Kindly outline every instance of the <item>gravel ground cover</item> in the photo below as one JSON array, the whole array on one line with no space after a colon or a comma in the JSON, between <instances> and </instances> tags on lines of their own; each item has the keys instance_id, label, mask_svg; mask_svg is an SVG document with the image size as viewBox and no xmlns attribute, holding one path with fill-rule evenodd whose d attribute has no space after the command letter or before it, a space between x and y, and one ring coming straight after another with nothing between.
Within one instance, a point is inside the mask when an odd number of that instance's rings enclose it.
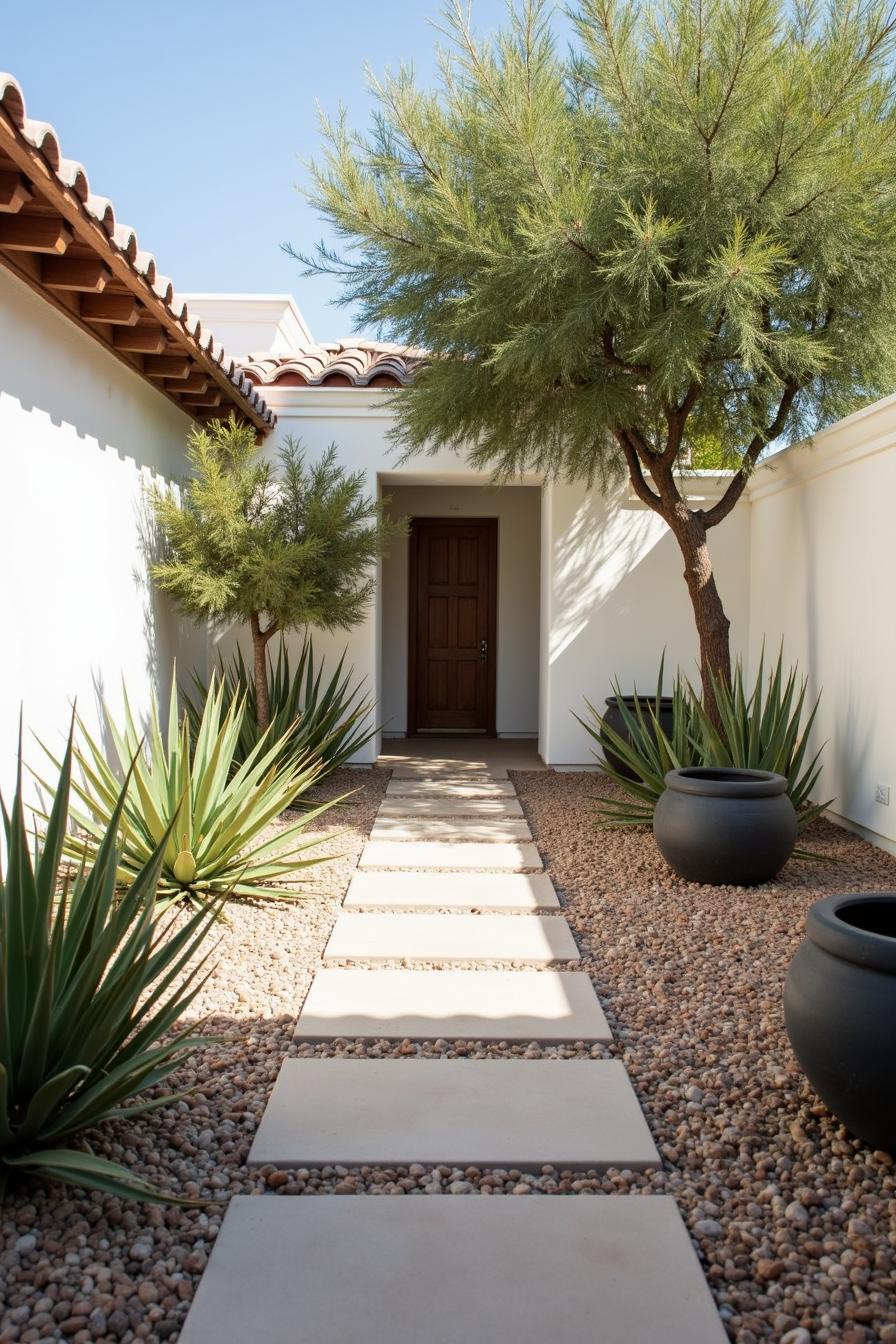
<instances>
[{"instance_id":1,"label":"gravel ground cover","mask_svg":"<svg viewBox=\"0 0 896 1344\"><path fill-rule=\"evenodd\" d=\"M671 876L647 832L594 830L592 798L614 786L594 775L528 773L512 777L602 1001L624 1061L665 1161L665 1171L646 1177L607 1176L593 1188L648 1187L674 1194L696 1242L723 1318L736 1344L778 1339L792 1344L896 1342L896 1172L892 1157L854 1141L830 1116L799 1073L783 1027L782 988L789 960L802 938L805 913L812 901L839 891L896 889L896 859L827 822L814 825L805 846L839 861L835 864L792 860L776 882L754 889L701 887Z\"/></svg>"},{"instance_id":2,"label":"gravel ground cover","mask_svg":"<svg viewBox=\"0 0 896 1344\"><path fill-rule=\"evenodd\" d=\"M780 992L789 958L800 940L805 909L818 896L839 890L896 888L896 860L825 823L813 828L812 847L839 859L837 866L792 861L779 882L752 890L692 886L669 875L648 833L595 831L593 797L613 786L591 774L524 773L513 776L525 809L617 1038L613 1047L506 1045L472 1041L292 1043L292 1026L383 793L386 775L341 771L328 782L328 793L358 790L326 832L334 862L315 870L306 898L298 905L235 905L222 938L217 970L197 1005L207 1033L228 1038L210 1045L174 1082L197 1089L189 1099L130 1126L93 1135L96 1148L184 1195L222 1201L234 1193L415 1195L674 1194L693 1234L730 1336L739 1344L763 1340L896 1344L895 1253L896 1174L892 1159L852 1141L827 1114L800 1077L783 1033ZM647 1173L426 1167L248 1170L245 1159L282 1059L286 1055L570 1058L611 1054L623 1058L666 1163L663 1171ZM191 1211L142 1206L56 1187L31 1186L2 1210L0 1342L175 1340L223 1217L223 1201Z\"/></svg>"},{"instance_id":3,"label":"gravel ground cover","mask_svg":"<svg viewBox=\"0 0 896 1344\"><path fill-rule=\"evenodd\" d=\"M232 902L213 957L217 968L193 1007L208 1036L225 1038L211 1043L169 1081L167 1091L195 1088L189 1098L128 1124L106 1126L88 1135L97 1153L123 1162L176 1195L218 1201L193 1210L144 1205L55 1185L33 1183L15 1192L0 1211L0 1341L69 1341L80 1344L96 1341L175 1340L232 1194L263 1191L265 1179L245 1166L252 1137L291 1039L294 1022L385 789L384 774L341 769L315 795L332 798L353 789L353 796L321 819L312 832L328 836L321 851L337 857L308 871L301 902Z\"/></svg>"}]
</instances>

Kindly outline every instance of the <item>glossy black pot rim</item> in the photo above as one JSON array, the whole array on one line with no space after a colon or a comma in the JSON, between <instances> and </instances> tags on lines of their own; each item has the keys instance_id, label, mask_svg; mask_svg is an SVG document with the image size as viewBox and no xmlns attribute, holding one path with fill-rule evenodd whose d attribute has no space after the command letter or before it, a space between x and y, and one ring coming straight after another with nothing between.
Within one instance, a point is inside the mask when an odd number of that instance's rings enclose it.
<instances>
[{"instance_id":1,"label":"glossy black pot rim","mask_svg":"<svg viewBox=\"0 0 896 1344\"><path fill-rule=\"evenodd\" d=\"M747 799L773 797L787 792L787 779L783 776L772 772L734 768L733 767L691 767L668 772L664 780L666 788L681 793L712 798L730 798Z\"/></svg>"},{"instance_id":2,"label":"glossy black pot rim","mask_svg":"<svg viewBox=\"0 0 896 1344\"><path fill-rule=\"evenodd\" d=\"M822 900L812 906L807 915L806 932L809 939L831 955L864 967L896 975L896 937L871 931L861 927L862 915L861 907L868 907L870 911L892 908L896 923L896 892L874 893L855 892L836 895ZM849 923L849 915L860 923Z\"/></svg>"},{"instance_id":3,"label":"glossy black pot rim","mask_svg":"<svg viewBox=\"0 0 896 1344\"><path fill-rule=\"evenodd\" d=\"M609 707L615 707L621 703L632 710L636 704L640 704L644 708L656 705L657 697L649 694L637 695L632 694L621 696L614 695L605 698L605 704ZM674 696L660 696L659 702L662 709L672 709L674 702Z\"/></svg>"}]
</instances>

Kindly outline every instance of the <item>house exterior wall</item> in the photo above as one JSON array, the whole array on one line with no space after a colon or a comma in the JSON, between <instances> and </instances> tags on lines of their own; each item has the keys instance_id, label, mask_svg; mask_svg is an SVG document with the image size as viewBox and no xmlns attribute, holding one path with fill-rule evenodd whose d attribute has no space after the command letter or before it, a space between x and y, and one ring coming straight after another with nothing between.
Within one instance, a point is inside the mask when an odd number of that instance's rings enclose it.
<instances>
[{"instance_id":1,"label":"house exterior wall","mask_svg":"<svg viewBox=\"0 0 896 1344\"><path fill-rule=\"evenodd\" d=\"M150 536L143 498L143 484L184 474L183 446L191 421L175 406L7 272L0 269L0 565L0 625L5 635L0 677L0 787L8 799L13 788L18 716L23 707L26 758L37 767L42 756L30 733L58 748L76 697L80 714L95 727L100 694L117 710L124 677L135 713L144 714L154 689L167 698L175 651L183 664L204 664L204 636L178 621L150 584L142 538Z\"/></svg>"},{"instance_id":2,"label":"house exterior wall","mask_svg":"<svg viewBox=\"0 0 896 1344\"><path fill-rule=\"evenodd\" d=\"M593 765L592 741L572 715L584 709L584 696L599 704L610 691L612 678L653 689L663 647L668 667L696 668L697 640L677 547L660 520L621 489L607 501L580 486L544 485L532 476L518 486L491 487L488 475L471 471L461 456L444 452L403 461L388 436L394 418L383 390L266 386L265 397L278 417L278 427L265 450L273 455L288 434L300 438L313 457L335 441L344 467L363 472L368 492L392 498L398 513L450 514L503 517L504 552L499 558L498 732L538 736L541 756L551 766ZM347 649L347 660L367 681L387 734L399 733L405 726L407 678L407 544L398 544L380 571L376 597L366 621L349 633L315 634L315 649L330 661ZM713 535L713 550L737 648L746 648L749 611L749 508L745 502ZM245 633L212 634L212 654L227 654L238 636L249 651ZM714 499L722 484L716 477L695 477L691 492ZM360 755L357 763L372 763L379 747L372 741Z\"/></svg>"},{"instance_id":3,"label":"house exterior wall","mask_svg":"<svg viewBox=\"0 0 896 1344\"><path fill-rule=\"evenodd\" d=\"M835 799L832 811L848 824L896 851L896 622L893 591L893 502L896 497L896 397L889 397L847 418L815 437L813 442L778 455L755 475L750 489L751 655L755 665L763 637L772 655L783 637L786 657L808 675L811 696L822 694L814 738L817 747L825 743L819 797ZM889 807L874 800L878 783L891 787Z\"/></svg>"},{"instance_id":4,"label":"house exterior wall","mask_svg":"<svg viewBox=\"0 0 896 1344\"><path fill-rule=\"evenodd\" d=\"M491 517L498 519L497 647L493 654L497 659L496 729L499 736L537 737L538 729L540 561L540 489L536 487L450 486L392 486L388 489L393 517ZM386 734L403 735L407 722L409 593L408 588L409 541L396 545L383 567L381 593L383 686L381 716Z\"/></svg>"}]
</instances>

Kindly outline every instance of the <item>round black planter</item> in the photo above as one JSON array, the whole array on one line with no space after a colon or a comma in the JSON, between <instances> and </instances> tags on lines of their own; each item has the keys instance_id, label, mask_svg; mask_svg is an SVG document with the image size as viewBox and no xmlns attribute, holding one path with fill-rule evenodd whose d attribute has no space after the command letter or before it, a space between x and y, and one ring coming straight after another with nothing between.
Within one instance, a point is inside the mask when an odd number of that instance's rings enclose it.
<instances>
[{"instance_id":1,"label":"round black planter","mask_svg":"<svg viewBox=\"0 0 896 1344\"><path fill-rule=\"evenodd\" d=\"M657 701L655 696L627 696L619 697L614 695L605 699L606 710L603 721L627 742L631 740L623 714L619 706L620 699L634 717L637 713L635 706L639 704L646 723L652 726L651 710L656 710ZM602 730L600 736L605 758L612 767L628 779L637 779L636 775L613 751ZM667 735L671 735L673 715L673 697L660 697L658 718L661 728Z\"/></svg>"},{"instance_id":2,"label":"round black planter","mask_svg":"<svg viewBox=\"0 0 896 1344\"><path fill-rule=\"evenodd\" d=\"M896 1152L896 892L842 894L821 900L808 911L805 939L791 962L784 990L785 1024L795 1054L812 1087L838 1119L855 1135L873 1148Z\"/></svg>"},{"instance_id":3,"label":"round black planter","mask_svg":"<svg viewBox=\"0 0 896 1344\"><path fill-rule=\"evenodd\" d=\"M797 832L796 814L787 793L786 777L763 771L716 767L696 767L670 771L665 778L666 787L655 808L653 830L659 850L673 871L691 881L713 885L752 885L770 880L778 873L792 853Z\"/></svg>"}]
</instances>

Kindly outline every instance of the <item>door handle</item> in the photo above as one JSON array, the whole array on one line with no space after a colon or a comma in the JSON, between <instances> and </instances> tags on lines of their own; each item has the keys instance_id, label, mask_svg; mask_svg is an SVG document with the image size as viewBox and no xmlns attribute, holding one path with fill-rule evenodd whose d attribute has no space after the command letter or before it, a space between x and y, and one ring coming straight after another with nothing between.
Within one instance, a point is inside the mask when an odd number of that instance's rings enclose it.
<instances>
[{"instance_id":1,"label":"door handle","mask_svg":"<svg viewBox=\"0 0 896 1344\"><path fill-rule=\"evenodd\" d=\"M486 663L488 659L488 641L483 639L480 644L480 663Z\"/></svg>"}]
</instances>

